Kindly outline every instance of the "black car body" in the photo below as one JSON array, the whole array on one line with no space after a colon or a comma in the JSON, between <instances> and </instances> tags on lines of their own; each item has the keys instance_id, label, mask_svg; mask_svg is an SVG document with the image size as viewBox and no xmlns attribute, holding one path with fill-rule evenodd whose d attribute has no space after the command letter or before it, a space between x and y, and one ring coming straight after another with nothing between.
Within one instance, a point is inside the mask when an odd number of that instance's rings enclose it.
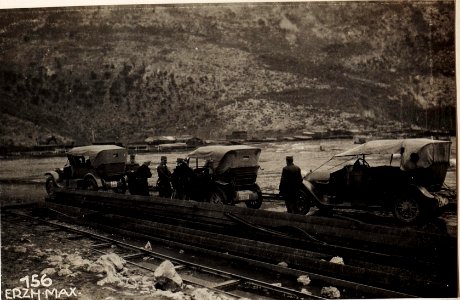
<instances>
[{"instance_id":1,"label":"black car body","mask_svg":"<svg viewBox=\"0 0 460 300\"><path fill-rule=\"evenodd\" d=\"M300 211L305 214L311 206L316 206L321 209L342 208L350 208L370 210L375 209L391 210L396 218L405 223L413 223L425 219L450 202L442 193L444 181L449 165L451 142L427 139L402 139L400 140L374 140L338 154L317 170L306 175L303 182L303 188L299 196ZM324 171L326 165L333 166Z\"/></svg>"},{"instance_id":2,"label":"black car body","mask_svg":"<svg viewBox=\"0 0 460 300\"><path fill-rule=\"evenodd\" d=\"M101 189L106 190L113 190L123 194L126 190L125 172L127 156L127 149L114 145L91 145L89 146L75 147L67 152L67 156L68 160L65 167L44 173L47 177L46 182L46 189L49 195L57 188L61 188L65 187L69 188L82 189L97 190Z\"/></svg>"},{"instance_id":3,"label":"black car body","mask_svg":"<svg viewBox=\"0 0 460 300\"><path fill-rule=\"evenodd\" d=\"M259 208L262 203L262 194L260 188L256 183L259 166L258 162L261 151L261 149L249 146L241 145L214 145L210 146L199 147L189 154L187 160L191 169L193 170L192 189L189 194L190 199L231 205L241 202L245 203L248 208ZM206 166L212 161L212 167Z\"/></svg>"}]
</instances>

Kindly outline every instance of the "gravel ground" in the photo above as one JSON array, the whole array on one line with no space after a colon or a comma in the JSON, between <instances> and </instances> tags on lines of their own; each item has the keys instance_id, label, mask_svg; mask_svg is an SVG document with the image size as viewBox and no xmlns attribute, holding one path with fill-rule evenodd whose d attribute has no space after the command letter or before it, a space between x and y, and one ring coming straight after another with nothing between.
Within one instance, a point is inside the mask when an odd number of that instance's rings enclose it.
<instances>
[{"instance_id":1,"label":"gravel ground","mask_svg":"<svg viewBox=\"0 0 460 300\"><path fill-rule=\"evenodd\" d=\"M207 289L194 287L184 284L175 291L155 289L154 285L159 279L152 274L124 263L122 258L114 254L115 259L107 259L107 257L89 250L90 241L85 239L73 240L66 239L67 233L61 231L55 232L45 232L52 227L44 225L33 226L25 222L19 224L8 221L9 216L2 214L1 239L2 237L1 254L2 261L1 270L2 299L7 299L20 292L36 293L40 291L41 296L35 295L35 299L46 299L47 293L60 293L60 299L169 299L185 300L192 299L232 299L221 294L217 294ZM34 280L40 280L39 286L33 287ZM28 289L24 278L28 278L30 285Z\"/></svg>"}]
</instances>

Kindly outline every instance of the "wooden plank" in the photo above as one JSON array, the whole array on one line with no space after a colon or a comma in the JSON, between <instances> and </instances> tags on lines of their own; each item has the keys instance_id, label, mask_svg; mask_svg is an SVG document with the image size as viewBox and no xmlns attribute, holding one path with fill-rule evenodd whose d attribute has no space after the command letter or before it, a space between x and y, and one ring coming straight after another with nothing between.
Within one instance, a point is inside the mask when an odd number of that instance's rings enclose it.
<instances>
[{"instance_id":1,"label":"wooden plank","mask_svg":"<svg viewBox=\"0 0 460 300\"><path fill-rule=\"evenodd\" d=\"M241 281L239 280L235 280L231 279L233 280L229 280L219 283L218 283L211 285L211 288L217 289L225 291L231 290L234 287L238 285Z\"/></svg>"},{"instance_id":2,"label":"wooden plank","mask_svg":"<svg viewBox=\"0 0 460 300\"><path fill-rule=\"evenodd\" d=\"M94 244L90 246L93 248L99 248L108 247L112 246L112 243L102 243L98 244Z\"/></svg>"},{"instance_id":3,"label":"wooden plank","mask_svg":"<svg viewBox=\"0 0 460 300\"><path fill-rule=\"evenodd\" d=\"M384 245L389 251L393 247L398 254L404 249L411 251L416 249L418 254L426 248L432 249L433 243L442 247L447 244L453 243L454 239L447 236L418 231L413 229L364 224L358 224L352 221L321 217L296 215L284 213L259 210L253 210L239 207L227 206L219 206L200 202L165 199L157 197L123 195L119 194L87 191L60 191L57 198L65 199L65 203L69 205L69 198L75 198L73 205L79 205L101 210L122 214L129 213L140 218L148 218L153 215L175 216L179 215L184 216L184 220L191 218L196 221L208 222L225 226L230 226L235 223L224 215L230 213L246 220L251 223L268 227L276 226L298 228L308 233L320 236L323 242L339 243L345 240L367 243L371 247L379 248L378 245ZM127 207L126 202L133 204Z\"/></svg>"},{"instance_id":4,"label":"wooden plank","mask_svg":"<svg viewBox=\"0 0 460 300\"><path fill-rule=\"evenodd\" d=\"M136 258L142 257L146 256L145 253L143 253L139 252L139 253L130 254L122 256L124 260L125 259L126 260Z\"/></svg>"}]
</instances>

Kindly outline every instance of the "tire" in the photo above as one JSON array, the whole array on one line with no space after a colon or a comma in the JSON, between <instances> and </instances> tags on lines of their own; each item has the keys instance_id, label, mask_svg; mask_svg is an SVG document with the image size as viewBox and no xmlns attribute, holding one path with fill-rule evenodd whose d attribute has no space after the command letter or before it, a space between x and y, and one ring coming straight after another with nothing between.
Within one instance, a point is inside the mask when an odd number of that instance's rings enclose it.
<instances>
[{"instance_id":1,"label":"tire","mask_svg":"<svg viewBox=\"0 0 460 300\"><path fill-rule=\"evenodd\" d=\"M414 197L409 195L405 195L405 196L397 198L393 206L393 214L396 219L400 222L406 224L412 224L417 223L424 218L424 211L420 202Z\"/></svg>"},{"instance_id":2,"label":"tire","mask_svg":"<svg viewBox=\"0 0 460 300\"><path fill-rule=\"evenodd\" d=\"M227 203L227 198L225 194L221 189L217 188L210 194L208 202L214 204L223 205Z\"/></svg>"},{"instance_id":3,"label":"tire","mask_svg":"<svg viewBox=\"0 0 460 300\"><path fill-rule=\"evenodd\" d=\"M295 208L295 214L299 214L303 215L307 214L310 210L311 205L308 196L305 191L301 190L300 189L297 193Z\"/></svg>"},{"instance_id":4,"label":"tire","mask_svg":"<svg viewBox=\"0 0 460 300\"><path fill-rule=\"evenodd\" d=\"M124 177L121 177L118 182L121 183L121 186L114 188L114 192L117 193L121 194L125 194L127 189L127 185L126 181Z\"/></svg>"},{"instance_id":5,"label":"tire","mask_svg":"<svg viewBox=\"0 0 460 300\"><path fill-rule=\"evenodd\" d=\"M97 191L99 188L95 179L91 177L85 179L85 186L87 190Z\"/></svg>"},{"instance_id":6,"label":"tire","mask_svg":"<svg viewBox=\"0 0 460 300\"><path fill-rule=\"evenodd\" d=\"M47 176L45 184L45 188L48 195L52 195L58 188L58 187L53 177L51 176Z\"/></svg>"},{"instance_id":7,"label":"tire","mask_svg":"<svg viewBox=\"0 0 460 300\"><path fill-rule=\"evenodd\" d=\"M246 201L245 204L247 208L255 209L259 209L261 206L263 201L262 194L260 190L261 189L257 190L257 199L255 200L250 201Z\"/></svg>"}]
</instances>

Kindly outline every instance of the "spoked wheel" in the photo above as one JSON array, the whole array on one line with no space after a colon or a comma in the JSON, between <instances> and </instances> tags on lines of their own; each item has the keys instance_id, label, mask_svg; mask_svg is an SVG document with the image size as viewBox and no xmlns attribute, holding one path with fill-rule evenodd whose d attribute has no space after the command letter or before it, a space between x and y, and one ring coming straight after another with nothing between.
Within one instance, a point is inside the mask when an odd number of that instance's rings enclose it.
<instances>
[{"instance_id":1,"label":"spoked wheel","mask_svg":"<svg viewBox=\"0 0 460 300\"><path fill-rule=\"evenodd\" d=\"M260 190L261 189L257 190L257 198L256 200L246 201L245 203L246 207L253 209L259 209L261 206L263 201L262 194Z\"/></svg>"},{"instance_id":2,"label":"spoked wheel","mask_svg":"<svg viewBox=\"0 0 460 300\"><path fill-rule=\"evenodd\" d=\"M211 194L209 198L209 202L215 204L224 205L226 202L227 204L227 198L224 192L220 189L216 188Z\"/></svg>"},{"instance_id":3,"label":"spoked wheel","mask_svg":"<svg viewBox=\"0 0 460 300\"><path fill-rule=\"evenodd\" d=\"M90 177L90 178L85 179L85 185L87 190L97 191L98 190L98 186L96 181L95 179Z\"/></svg>"},{"instance_id":4,"label":"spoked wheel","mask_svg":"<svg viewBox=\"0 0 460 300\"><path fill-rule=\"evenodd\" d=\"M117 187L113 189L115 193L125 194L127 189L127 186L126 181L124 177L122 177L118 180Z\"/></svg>"},{"instance_id":5,"label":"spoked wheel","mask_svg":"<svg viewBox=\"0 0 460 300\"><path fill-rule=\"evenodd\" d=\"M301 190L300 189L297 193L295 208L295 213L304 215L308 213L311 207L309 198L305 191Z\"/></svg>"},{"instance_id":6,"label":"spoked wheel","mask_svg":"<svg viewBox=\"0 0 460 300\"><path fill-rule=\"evenodd\" d=\"M48 176L46 180L45 186L47 194L50 195L52 195L58 188L57 184L55 182L54 178L52 176Z\"/></svg>"},{"instance_id":7,"label":"spoked wheel","mask_svg":"<svg viewBox=\"0 0 460 300\"><path fill-rule=\"evenodd\" d=\"M395 201L393 213L396 219L401 222L407 224L412 224L418 222L423 216L423 211L421 205L419 201L413 197L406 195L406 196L399 198Z\"/></svg>"}]
</instances>

